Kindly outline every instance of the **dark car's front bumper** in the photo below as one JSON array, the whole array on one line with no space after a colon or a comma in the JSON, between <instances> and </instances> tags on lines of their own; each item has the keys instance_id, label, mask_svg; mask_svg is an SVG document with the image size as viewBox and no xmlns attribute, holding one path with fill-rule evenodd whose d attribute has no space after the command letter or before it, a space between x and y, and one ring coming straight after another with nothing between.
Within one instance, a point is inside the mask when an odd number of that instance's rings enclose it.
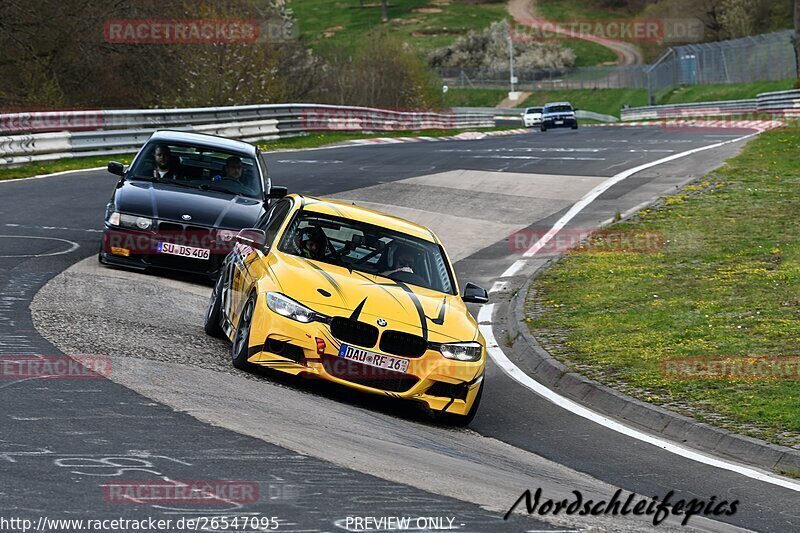
<instances>
[{"instance_id":1,"label":"dark car's front bumper","mask_svg":"<svg viewBox=\"0 0 800 533\"><path fill-rule=\"evenodd\" d=\"M160 269L200 275L215 279L224 260L232 246L232 242L222 242L216 231L208 228L199 229L197 235L192 235L190 230L184 229L184 235L177 229L162 234L157 231L140 231L116 228L105 224L99 258L102 263L139 270ZM181 243L182 241L191 246L210 250L208 259L189 258L159 252L159 242Z\"/></svg>"},{"instance_id":2,"label":"dark car's front bumper","mask_svg":"<svg viewBox=\"0 0 800 533\"><path fill-rule=\"evenodd\" d=\"M541 125L547 129L562 128L576 128L578 124L577 118L573 117L565 117L561 118L544 118Z\"/></svg>"}]
</instances>

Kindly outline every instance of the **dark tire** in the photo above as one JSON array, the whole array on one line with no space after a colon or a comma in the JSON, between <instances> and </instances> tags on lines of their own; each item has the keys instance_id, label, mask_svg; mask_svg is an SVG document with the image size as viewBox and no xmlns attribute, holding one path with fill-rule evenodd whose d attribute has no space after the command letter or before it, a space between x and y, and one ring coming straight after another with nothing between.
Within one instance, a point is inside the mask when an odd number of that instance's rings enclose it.
<instances>
[{"instance_id":1,"label":"dark tire","mask_svg":"<svg viewBox=\"0 0 800 533\"><path fill-rule=\"evenodd\" d=\"M204 329L206 334L212 337L219 338L227 338L221 326L222 283L223 276L221 272L214 285L207 309L205 317Z\"/></svg>"},{"instance_id":2,"label":"dark tire","mask_svg":"<svg viewBox=\"0 0 800 533\"><path fill-rule=\"evenodd\" d=\"M573 125L571 129L576 130L578 129L578 124L576 123L577 124Z\"/></svg>"},{"instance_id":3,"label":"dark tire","mask_svg":"<svg viewBox=\"0 0 800 533\"><path fill-rule=\"evenodd\" d=\"M241 370L250 371L256 366L248 362L249 352L249 343L250 331L256 300L255 295L251 295L245 304L242 311L238 326L236 329L232 347L232 363L234 367Z\"/></svg>"},{"instance_id":4,"label":"dark tire","mask_svg":"<svg viewBox=\"0 0 800 533\"><path fill-rule=\"evenodd\" d=\"M435 414L438 421L444 424L456 427L465 427L472 422L478 410L482 396L484 386L484 382L482 381L475 399L470 409L466 415L460 415L451 413L437 412Z\"/></svg>"},{"instance_id":5,"label":"dark tire","mask_svg":"<svg viewBox=\"0 0 800 533\"><path fill-rule=\"evenodd\" d=\"M543 123L540 128L540 131L543 132L547 131L547 129L545 125Z\"/></svg>"}]
</instances>

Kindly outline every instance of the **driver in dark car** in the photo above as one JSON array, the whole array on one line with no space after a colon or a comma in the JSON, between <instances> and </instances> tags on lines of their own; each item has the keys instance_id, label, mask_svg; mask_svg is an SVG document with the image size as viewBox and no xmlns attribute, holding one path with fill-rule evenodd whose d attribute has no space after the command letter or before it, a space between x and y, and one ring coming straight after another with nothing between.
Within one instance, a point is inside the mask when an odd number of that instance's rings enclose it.
<instances>
[{"instance_id":1,"label":"driver in dark car","mask_svg":"<svg viewBox=\"0 0 800 533\"><path fill-rule=\"evenodd\" d=\"M226 163L223 168L223 174L221 175L214 176L213 181L219 181L224 179L233 180L241 183L241 179L243 174L243 168L241 158L234 156L227 157Z\"/></svg>"},{"instance_id":2,"label":"driver in dark car","mask_svg":"<svg viewBox=\"0 0 800 533\"><path fill-rule=\"evenodd\" d=\"M154 154L154 166L153 177L161 179L177 179L179 176L179 168L177 163L173 157L169 146L163 144L159 144L155 147Z\"/></svg>"}]
</instances>

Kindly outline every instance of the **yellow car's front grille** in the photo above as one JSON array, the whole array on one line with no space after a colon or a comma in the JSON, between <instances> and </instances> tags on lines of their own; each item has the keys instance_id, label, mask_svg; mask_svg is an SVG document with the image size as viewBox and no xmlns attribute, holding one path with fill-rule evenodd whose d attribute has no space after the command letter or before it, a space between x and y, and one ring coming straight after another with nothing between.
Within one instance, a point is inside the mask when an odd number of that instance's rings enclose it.
<instances>
[{"instance_id":1,"label":"yellow car's front grille","mask_svg":"<svg viewBox=\"0 0 800 533\"><path fill-rule=\"evenodd\" d=\"M426 352L428 345L427 341L423 338L419 336L403 332L391 330L387 330L382 333L380 341L380 350L389 354L412 358L421 357Z\"/></svg>"},{"instance_id":2,"label":"yellow car's front grille","mask_svg":"<svg viewBox=\"0 0 800 533\"><path fill-rule=\"evenodd\" d=\"M379 332L377 327L358 321L343 317L333 317L330 322L331 332L337 339L343 342L367 348L373 348L377 342Z\"/></svg>"}]
</instances>

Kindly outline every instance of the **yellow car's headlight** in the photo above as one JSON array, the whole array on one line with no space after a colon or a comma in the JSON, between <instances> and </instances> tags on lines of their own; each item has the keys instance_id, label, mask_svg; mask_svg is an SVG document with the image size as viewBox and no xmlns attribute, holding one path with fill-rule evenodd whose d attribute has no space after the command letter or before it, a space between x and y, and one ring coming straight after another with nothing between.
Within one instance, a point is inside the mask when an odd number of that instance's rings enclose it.
<instances>
[{"instance_id":1,"label":"yellow car's headlight","mask_svg":"<svg viewBox=\"0 0 800 533\"><path fill-rule=\"evenodd\" d=\"M266 292L267 306L274 312L282 316L304 323L311 322L317 316L315 312L292 299L280 293L274 292Z\"/></svg>"},{"instance_id":2,"label":"yellow car's headlight","mask_svg":"<svg viewBox=\"0 0 800 533\"><path fill-rule=\"evenodd\" d=\"M476 361L480 360L483 348L479 342L462 342L458 343L440 344L439 351L445 358L461 361Z\"/></svg>"}]
</instances>

